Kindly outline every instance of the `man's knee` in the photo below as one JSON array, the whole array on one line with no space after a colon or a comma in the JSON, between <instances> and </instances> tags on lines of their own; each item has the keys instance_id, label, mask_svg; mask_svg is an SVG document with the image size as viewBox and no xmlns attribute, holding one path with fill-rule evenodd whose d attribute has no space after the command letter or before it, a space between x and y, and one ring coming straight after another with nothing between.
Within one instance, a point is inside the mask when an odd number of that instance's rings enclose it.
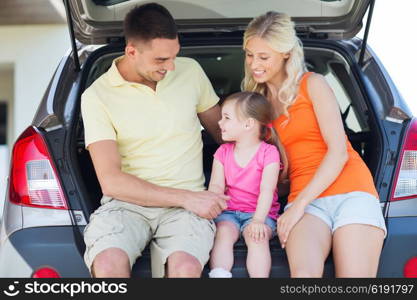
<instances>
[{"instance_id":1,"label":"man's knee","mask_svg":"<svg viewBox=\"0 0 417 300\"><path fill-rule=\"evenodd\" d=\"M172 254L168 257L168 277L172 277L177 278L181 277L188 278L197 278L201 276L202 267L198 259L191 255L185 252L179 251Z\"/></svg>"},{"instance_id":2,"label":"man's knee","mask_svg":"<svg viewBox=\"0 0 417 300\"><path fill-rule=\"evenodd\" d=\"M94 277L109 277L118 278L116 277L125 278L130 277L130 265L128 256L125 251L118 248L109 248L99 253L95 258L93 262L92 269L92 273Z\"/></svg>"}]
</instances>

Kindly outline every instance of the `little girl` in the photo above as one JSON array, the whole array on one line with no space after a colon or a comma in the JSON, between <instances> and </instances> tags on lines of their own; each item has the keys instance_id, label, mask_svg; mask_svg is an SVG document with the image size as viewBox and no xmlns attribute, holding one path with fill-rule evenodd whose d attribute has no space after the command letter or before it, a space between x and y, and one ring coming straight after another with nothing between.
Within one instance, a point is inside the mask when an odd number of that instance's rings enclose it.
<instances>
[{"instance_id":1,"label":"little girl","mask_svg":"<svg viewBox=\"0 0 417 300\"><path fill-rule=\"evenodd\" d=\"M230 196L226 209L215 220L217 227L217 231L213 248L211 254L209 277L232 277L231 270L233 263L233 246L242 233L248 248L247 267L250 277L269 277L271 265L271 256L268 242L276 231L276 222L280 205L277 200L277 185L280 168L280 152L283 169L280 178L286 178L287 162L285 154L274 130L270 123L273 119L273 109L269 101L259 93L251 92L240 92L229 96L222 105L222 118L219 122L223 140L229 142L220 146L214 155L209 191Z\"/></svg>"}]
</instances>

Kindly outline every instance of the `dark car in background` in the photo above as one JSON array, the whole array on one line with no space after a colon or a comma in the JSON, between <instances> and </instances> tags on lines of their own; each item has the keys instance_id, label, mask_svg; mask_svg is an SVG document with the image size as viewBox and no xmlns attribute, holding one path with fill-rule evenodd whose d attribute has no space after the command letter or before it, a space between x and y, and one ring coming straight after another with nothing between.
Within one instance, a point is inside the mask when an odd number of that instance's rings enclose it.
<instances>
[{"instance_id":1,"label":"dark car in background","mask_svg":"<svg viewBox=\"0 0 417 300\"><path fill-rule=\"evenodd\" d=\"M385 218L388 231L384 244L378 272L378 277L403 277L405 268L411 266L417 254L417 122L382 64L366 42L372 17L373 0L302 0L280 1L271 0L237 1L172 0L163 2L177 20L182 48L179 56L193 57L200 63L210 79L220 99L239 90L243 74L244 54L242 48L243 33L250 19L269 10L283 11L292 16L299 36L303 42L308 69L324 75L337 96L347 137L370 169L380 196L381 209ZM13 151L0 235L0 277L90 277L83 260L84 249L83 232L91 213L99 206L102 193L89 154L85 149L80 104L81 93L109 68L113 59L124 52L122 21L127 11L145 1L133 0L65 0L72 48L59 64L42 99L38 109L32 122L16 141ZM289 270L285 253L277 241L271 241L272 265L271 277L289 277ZM245 277L246 246L241 240L235 247L235 263L232 271L236 277ZM205 176L209 179L213 154L218 146L203 129ZM151 276L149 250L133 266L132 277L147 277ZM324 277L335 276L331 255L326 261ZM366 30L363 40L355 36L364 25ZM285 204L285 196L278 200Z\"/></svg>"}]
</instances>

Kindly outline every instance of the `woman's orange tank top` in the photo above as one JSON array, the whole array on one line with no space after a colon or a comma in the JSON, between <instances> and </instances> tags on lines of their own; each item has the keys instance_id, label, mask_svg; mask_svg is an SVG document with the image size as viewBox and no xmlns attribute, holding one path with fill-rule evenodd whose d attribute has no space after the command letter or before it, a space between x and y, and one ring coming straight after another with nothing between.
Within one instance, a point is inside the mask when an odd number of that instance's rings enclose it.
<instances>
[{"instance_id":1,"label":"woman's orange tank top","mask_svg":"<svg viewBox=\"0 0 417 300\"><path fill-rule=\"evenodd\" d=\"M327 151L327 146L321 134L319 126L307 88L307 79L312 72L307 72L301 78L298 95L295 101L288 109L289 114L289 118L282 114L273 121L273 125L276 130L288 156L289 166L290 193L288 197L288 203L292 202L313 177L322 161ZM328 196L356 191L361 191L369 193L378 198L378 194L374 185L372 175L364 162L359 155L352 147L346 136L347 149L349 157L343 169L337 178L319 197Z\"/></svg>"}]
</instances>

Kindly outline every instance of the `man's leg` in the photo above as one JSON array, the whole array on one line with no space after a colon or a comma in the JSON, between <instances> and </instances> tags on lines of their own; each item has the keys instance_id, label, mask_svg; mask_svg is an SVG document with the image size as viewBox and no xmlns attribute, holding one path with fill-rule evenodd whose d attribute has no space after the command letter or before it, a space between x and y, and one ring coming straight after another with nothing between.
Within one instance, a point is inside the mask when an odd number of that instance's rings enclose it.
<instances>
[{"instance_id":1,"label":"man's leg","mask_svg":"<svg viewBox=\"0 0 417 300\"><path fill-rule=\"evenodd\" d=\"M164 277L165 275L169 277L200 277L203 268L209 258L209 254L212 247L215 233L215 227L214 222L199 217L192 213L180 208L168 208L164 214L160 216L160 222L154 235L154 239L151 244L152 272L154 277Z\"/></svg>"},{"instance_id":2,"label":"man's leg","mask_svg":"<svg viewBox=\"0 0 417 300\"><path fill-rule=\"evenodd\" d=\"M149 241L152 234L148 223L141 213L134 211L140 208L136 206L130 207L134 204L123 203L114 200L105 204L98 209L91 215L89 223L84 232L84 239L86 246L86 251L84 257L87 266L94 277L130 277L131 267L139 256Z\"/></svg>"},{"instance_id":3,"label":"man's leg","mask_svg":"<svg viewBox=\"0 0 417 300\"><path fill-rule=\"evenodd\" d=\"M121 249L117 248L109 248L99 253L95 258L93 262L91 273L96 278L129 278L131 273L130 266L129 258L125 251Z\"/></svg>"},{"instance_id":4,"label":"man's leg","mask_svg":"<svg viewBox=\"0 0 417 300\"><path fill-rule=\"evenodd\" d=\"M178 251L173 253L168 257L167 262L167 277L172 278L198 278L201 276L201 272L203 268L197 258L192 255L182 251Z\"/></svg>"}]
</instances>

